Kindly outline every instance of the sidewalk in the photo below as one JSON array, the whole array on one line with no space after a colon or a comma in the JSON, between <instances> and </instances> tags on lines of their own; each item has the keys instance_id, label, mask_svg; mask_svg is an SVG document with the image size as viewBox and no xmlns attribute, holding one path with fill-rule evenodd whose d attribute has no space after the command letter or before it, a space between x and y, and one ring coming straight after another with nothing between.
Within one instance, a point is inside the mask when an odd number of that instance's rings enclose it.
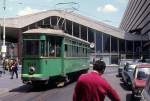
<instances>
[{"instance_id":1,"label":"sidewalk","mask_svg":"<svg viewBox=\"0 0 150 101\"><path fill-rule=\"evenodd\" d=\"M7 71L6 70L4 75L3 73L1 77L0 78L0 95L1 95L8 92L13 89L23 85L22 81L21 80L21 72L19 68L18 75L19 76L17 80L16 78L16 75L14 75L14 79L10 79L11 76L9 72Z\"/></svg>"}]
</instances>

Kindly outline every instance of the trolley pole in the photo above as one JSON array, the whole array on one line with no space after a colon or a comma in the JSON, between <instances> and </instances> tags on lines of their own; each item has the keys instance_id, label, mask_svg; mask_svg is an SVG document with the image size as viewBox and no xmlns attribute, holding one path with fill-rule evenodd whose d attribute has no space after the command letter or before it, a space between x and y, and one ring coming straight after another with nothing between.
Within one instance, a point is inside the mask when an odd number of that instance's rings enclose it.
<instances>
[{"instance_id":1,"label":"trolley pole","mask_svg":"<svg viewBox=\"0 0 150 101\"><path fill-rule=\"evenodd\" d=\"M3 0L3 8L4 12L3 17L3 43L1 49L2 56L3 60L5 59L6 55L6 51L5 38L5 33L6 35L5 31L6 33L5 28L5 14L6 4L6 0Z\"/></svg>"}]
</instances>

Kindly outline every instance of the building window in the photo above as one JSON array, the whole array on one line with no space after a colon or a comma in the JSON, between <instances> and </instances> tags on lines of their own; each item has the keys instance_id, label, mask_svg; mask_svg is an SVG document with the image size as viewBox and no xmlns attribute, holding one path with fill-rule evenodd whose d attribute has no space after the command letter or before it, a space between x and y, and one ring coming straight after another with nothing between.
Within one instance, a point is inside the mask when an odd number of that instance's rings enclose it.
<instances>
[{"instance_id":1,"label":"building window","mask_svg":"<svg viewBox=\"0 0 150 101\"><path fill-rule=\"evenodd\" d=\"M111 37L111 52L113 53L117 53L118 51L118 45L117 40L118 42L117 38L113 37Z\"/></svg>"},{"instance_id":2,"label":"building window","mask_svg":"<svg viewBox=\"0 0 150 101\"><path fill-rule=\"evenodd\" d=\"M57 25L57 16L51 16L51 24L53 28Z\"/></svg>"},{"instance_id":3,"label":"building window","mask_svg":"<svg viewBox=\"0 0 150 101\"><path fill-rule=\"evenodd\" d=\"M66 20L66 28L65 33L67 33L71 35L72 35L72 22L70 20Z\"/></svg>"},{"instance_id":4,"label":"building window","mask_svg":"<svg viewBox=\"0 0 150 101\"><path fill-rule=\"evenodd\" d=\"M111 58L111 64L118 64L118 56L116 55L112 55Z\"/></svg>"},{"instance_id":5,"label":"building window","mask_svg":"<svg viewBox=\"0 0 150 101\"><path fill-rule=\"evenodd\" d=\"M103 34L103 50L106 54L107 51L109 54L110 50L110 36L106 34Z\"/></svg>"},{"instance_id":6,"label":"building window","mask_svg":"<svg viewBox=\"0 0 150 101\"><path fill-rule=\"evenodd\" d=\"M126 40L126 58L129 59L133 58L133 41L130 41Z\"/></svg>"},{"instance_id":7,"label":"building window","mask_svg":"<svg viewBox=\"0 0 150 101\"><path fill-rule=\"evenodd\" d=\"M119 41L119 52L121 53L125 53L125 40L121 39Z\"/></svg>"},{"instance_id":8,"label":"building window","mask_svg":"<svg viewBox=\"0 0 150 101\"><path fill-rule=\"evenodd\" d=\"M139 41L134 41L134 58L140 58L141 48L141 42Z\"/></svg>"},{"instance_id":9,"label":"building window","mask_svg":"<svg viewBox=\"0 0 150 101\"><path fill-rule=\"evenodd\" d=\"M86 27L82 25L81 26L81 39L86 40L87 40L87 27Z\"/></svg>"},{"instance_id":10,"label":"building window","mask_svg":"<svg viewBox=\"0 0 150 101\"><path fill-rule=\"evenodd\" d=\"M147 45L146 47L146 43L149 41L142 41L142 48L143 46L142 51L142 55L144 55L144 58L149 58L150 57L149 53L150 49Z\"/></svg>"},{"instance_id":11,"label":"building window","mask_svg":"<svg viewBox=\"0 0 150 101\"><path fill-rule=\"evenodd\" d=\"M102 51L102 33L97 31L96 32L96 51L97 53L101 53Z\"/></svg>"},{"instance_id":12,"label":"building window","mask_svg":"<svg viewBox=\"0 0 150 101\"><path fill-rule=\"evenodd\" d=\"M94 42L94 34L95 34L93 29L89 28L88 33L88 41L90 42Z\"/></svg>"},{"instance_id":13,"label":"building window","mask_svg":"<svg viewBox=\"0 0 150 101\"><path fill-rule=\"evenodd\" d=\"M126 44L127 49L127 53L133 53L133 41L129 41L127 40L126 42L127 46Z\"/></svg>"},{"instance_id":14,"label":"building window","mask_svg":"<svg viewBox=\"0 0 150 101\"><path fill-rule=\"evenodd\" d=\"M74 22L73 25L73 36L79 37L79 24L78 24Z\"/></svg>"}]
</instances>

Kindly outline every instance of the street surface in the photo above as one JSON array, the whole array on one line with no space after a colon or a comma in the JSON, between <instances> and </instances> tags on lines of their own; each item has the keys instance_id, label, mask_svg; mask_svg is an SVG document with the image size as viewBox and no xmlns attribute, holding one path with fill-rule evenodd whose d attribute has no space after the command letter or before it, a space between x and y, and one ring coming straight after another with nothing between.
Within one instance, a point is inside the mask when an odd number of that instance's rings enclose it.
<instances>
[{"instance_id":1,"label":"street surface","mask_svg":"<svg viewBox=\"0 0 150 101\"><path fill-rule=\"evenodd\" d=\"M5 74L1 76L3 77L0 77L0 101L72 101L72 97L74 88L75 86L75 82L71 83L66 86L61 88L51 87L46 87L34 88L31 86L22 84L22 83L20 78L16 79L14 75L14 79L10 79L10 76L8 72ZM121 99L121 101L133 101L131 98L131 91L128 90L128 86L127 88L122 82L118 76L117 78L117 68L115 67L108 67L106 70L104 75L103 75L118 93ZM110 101L107 97L105 101Z\"/></svg>"}]
</instances>

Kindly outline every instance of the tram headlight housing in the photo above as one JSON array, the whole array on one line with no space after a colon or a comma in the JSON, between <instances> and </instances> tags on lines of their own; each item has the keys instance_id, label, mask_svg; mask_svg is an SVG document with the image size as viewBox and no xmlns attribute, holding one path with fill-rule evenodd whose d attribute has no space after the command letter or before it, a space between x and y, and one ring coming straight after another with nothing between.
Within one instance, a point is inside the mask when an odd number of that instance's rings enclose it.
<instances>
[{"instance_id":1,"label":"tram headlight housing","mask_svg":"<svg viewBox=\"0 0 150 101\"><path fill-rule=\"evenodd\" d=\"M29 74L31 75L35 73L35 67L31 66L30 68L29 66Z\"/></svg>"}]
</instances>

